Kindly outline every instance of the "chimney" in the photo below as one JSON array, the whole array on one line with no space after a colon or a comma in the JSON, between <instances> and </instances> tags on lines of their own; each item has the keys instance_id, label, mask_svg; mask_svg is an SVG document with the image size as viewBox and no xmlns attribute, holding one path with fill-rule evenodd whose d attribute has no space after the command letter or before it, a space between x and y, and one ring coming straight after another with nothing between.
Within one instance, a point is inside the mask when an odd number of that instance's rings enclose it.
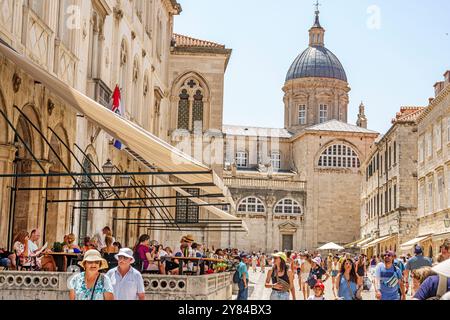
<instances>
[{"instance_id":1,"label":"chimney","mask_svg":"<svg viewBox=\"0 0 450 320\"><path fill-rule=\"evenodd\" d=\"M450 84L450 70L447 70L445 74L444 73L445 83L444 87L445 86L446 86Z\"/></svg>"},{"instance_id":2,"label":"chimney","mask_svg":"<svg viewBox=\"0 0 450 320\"><path fill-rule=\"evenodd\" d=\"M442 80L441 82L437 82L434 86L435 92L435 97L437 97L444 88L445 84Z\"/></svg>"}]
</instances>

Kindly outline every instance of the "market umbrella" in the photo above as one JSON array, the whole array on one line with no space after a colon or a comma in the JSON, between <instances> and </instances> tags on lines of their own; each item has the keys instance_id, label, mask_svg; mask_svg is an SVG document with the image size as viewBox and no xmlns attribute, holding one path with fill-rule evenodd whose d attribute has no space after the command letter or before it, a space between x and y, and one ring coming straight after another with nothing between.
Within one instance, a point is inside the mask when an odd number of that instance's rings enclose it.
<instances>
[{"instance_id":1,"label":"market umbrella","mask_svg":"<svg viewBox=\"0 0 450 320\"><path fill-rule=\"evenodd\" d=\"M338 245L332 242L328 243L324 245L317 249L320 250L342 250L345 248L343 247Z\"/></svg>"}]
</instances>

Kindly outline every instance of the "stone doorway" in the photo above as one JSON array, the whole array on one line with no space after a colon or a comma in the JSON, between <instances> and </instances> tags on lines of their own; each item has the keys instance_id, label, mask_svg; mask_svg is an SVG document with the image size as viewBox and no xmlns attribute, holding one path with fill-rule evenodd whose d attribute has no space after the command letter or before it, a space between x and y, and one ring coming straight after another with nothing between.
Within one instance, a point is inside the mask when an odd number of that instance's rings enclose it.
<instances>
[{"instance_id":1,"label":"stone doorway","mask_svg":"<svg viewBox=\"0 0 450 320\"><path fill-rule=\"evenodd\" d=\"M283 252L285 250L292 251L293 249L293 236L292 234L288 235L284 234L283 236L282 234L282 248Z\"/></svg>"}]
</instances>

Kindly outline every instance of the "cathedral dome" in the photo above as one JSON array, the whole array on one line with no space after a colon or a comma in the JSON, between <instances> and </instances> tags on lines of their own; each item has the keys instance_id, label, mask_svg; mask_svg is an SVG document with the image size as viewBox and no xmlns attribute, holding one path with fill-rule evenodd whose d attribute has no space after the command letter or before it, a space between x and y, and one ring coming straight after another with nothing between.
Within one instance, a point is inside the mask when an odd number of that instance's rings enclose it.
<instances>
[{"instance_id":1,"label":"cathedral dome","mask_svg":"<svg viewBox=\"0 0 450 320\"><path fill-rule=\"evenodd\" d=\"M319 20L319 13L318 8L319 4L317 3L317 8L316 12L315 23L309 31L310 36L309 47L295 59L288 72L286 79L286 81L295 79L313 77L338 79L347 82L347 77L344 68L336 56L329 50L325 47L324 42L325 31L322 27Z\"/></svg>"},{"instance_id":2,"label":"cathedral dome","mask_svg":"<svg viewBox=\"0 0 450 320\"><path fill-rule=\"evenodd\" d=\"M336 56L329 50L323 46L310 46L302 53L297 57L291 66L286 77L286 81L301 78L314 77L331 78L341 80L347 82L347 77L344 68Z\"/></svg>"}]
</instances>

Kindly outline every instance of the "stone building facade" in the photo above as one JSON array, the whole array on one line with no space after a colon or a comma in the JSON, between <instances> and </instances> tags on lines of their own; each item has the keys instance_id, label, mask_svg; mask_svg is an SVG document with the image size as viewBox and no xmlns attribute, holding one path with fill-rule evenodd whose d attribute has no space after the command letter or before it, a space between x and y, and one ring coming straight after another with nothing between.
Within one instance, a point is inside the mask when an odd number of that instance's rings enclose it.
<instances>
[{"instance_id":1,"label":"stone building facade","mask_svg":"<svg viewBox=\"0 0 450 320\"><path fill-rule=\"evenodd\" d=\"M4 0L0 16L0 37L3 42L73 88L109 108L111 94L117 85L120 89L125 118L162 140L169 143L211 167L229 188L236 205L228 208L230 213L242 218L248 225L249 235L230 232L202 231L194 233L195 240L215 248L228 246L268 252L277 249L312 249L328 241L344 244L358 239L360 186L363 175L360 167L370 152L370 146L379 134L368 129L364 111L360 110L358 126L347 124L350 87L343 67L335 55L324 46L325 31L320 24L318 11L310 34L309 47L295 59L283 84L285 124L283 129L223 126L224 76L232 51L220 44L173 33L174 18L182 11L177 0L62 0ZM0 173L12 173L83 171L92 172L111 162L119 171L144 172L149 169L130 150L119 150L113 147L111 136L65 103L63 97L49 90L7 59L2 57L0 81L0 108L11 122L11 126L0 117ZM112 209L84 209L88 199L100 197L97 191L80 192L64 191L52 192L21 190L13 197L11 186L49 187L53 186L70 188L76 183L93 183L85 180L75 181L69 177L49 178L38 177L21 179L4 178L0 180L0 245L7 246L18 231L39 228L48 242L61 241L65 233L74 232L80 241L85 235L92 235L106 225L112 226L114 236L125 245L132 246L143 231L173 247L178 244L181 232L144 229L135 224L128 224L123 219L148 219L157 215L158 211L133 208L121 211L120 206L133 207L138 203L116 201L111 203ZM172 198L164 203L178 206L167 211L173 217L192 212ZM154 188L153 192L159 197L173 197L178 194L169 188ZM46 209L43 202L46 197L51 200L77 199L82 205L51 201ZM148 185L158 184L160 179L142 176L137 182ZM200 218L213 217L203 207L193 213ZM128 198L139 198L139 192L132 190L124 194ZM71 146L78 161L69 155L64 145ZM38 159L33 159L24 145L30 145ZM111 183L120 184L118 176ZM57 152L50 152L49 144ZM25 138L19 142L17 136Z\"/></svg>"},{"instance_id":2,"label":"stone building facade","mask_svg":"<svg viewBox=\"0 0 450 320\"><path fill-rule=\"evenodd\" d=\"M417 190L416 186L417 178L417 118L423 113L424 107L402 107L394 120L392 125L388 132L374 143L367 159L362 166L364 177L361 192L361 238L360 243L364 243L362 246L370 256L378 254L389 250L400 251L400 245L414 238L417 232Z\"/></svg>"},{"instance_id":3,"label":"stone building facade","mask_svg":"<svg viewBox=\"0 0 450 320\"><path fill-rule=\"evenodd\" d=\"M250 229L249 240L238 236L229 244L255 251L291 250L312 249L331 241L342 244L357 240L359 234L360 220L359 203L361 182L363 175L360 167L370 152L370 146L377 137L377 133L368 129L363 107L360 111L360 127L347 123L350 88L345 71L337 57L324 46L325 31L320 24L318 10L311 30L309 47L296 58L288 72L284 86L285 128L259 128L240 126L224 126L225 166L224 178L238 207L233 213L245 220Z\"/></svg>"},{"instance_id":4,"label":"stone building facade","mask_svg":"<svg viewBox=\"0 0 450 320\"><path fill-rule=\"evenodd\" d=\"M450 237L450 167L449 167L450 155L450 71L447 71L444 76L444 81L437 82L435 85L435 97L431 99L429 105L418 120L418 225L417 236L422 238L420 243L425 247L425 253L429 256L436 256L444 239Z\"/></svg>"},{"instance_id":5,"label":"stone building facade","mask_svg":"<svg viewBox=\"0 0 450 320\"><path fill-rule=\"evenodd\" d=\"M173 34L174 17L181 12L181 5L174 0L94 0L90 1L72 0L53 1L45 0L2 1L0 17L0 37L3 42L36 63L44 70L57 77L73 88L109 108L111 95L116 85L120 88L124 117L163 140L174 143L172 133L176 127L178 90L190 80L194 80L203 98L196 107L205 131L222 129L223 77L231 51L222 46L206 42L184 45L185 38ZM110 162L121 171L136 172L148 169L130 153L112 147L112 137L78 113L59 96L21 71L20 67L2 57L1 65L0 108L11 122L10 127L2 116L0 122L1 173L8 173L65 172L62 163L72 172L93 171ZM39 228L48 242L61 241L65 233L74 232L80 242L84 236L96 233L105 225L112 226L115 237L125 245L133 245L140 233L147 231L114 219L147 218L157 213L139 209L83 209L68 203L50 203L46 211L43 204L44 191L18 191L14 200L10 191L12 185L38 187L72 187L75 182L70 178L39 178L1 179L0 244L6 247L18 231ZM75 198L81 200L100 196L96 191L83 192L55 191L47 195L49 200ZM152 239L168 239L167 245L176 246L181 235L151 230ZM174 190L154 188L154 192L159 196L175 196ZM158 178L144 177L136 183L158 184ZM30 145L37 159L32 159L24 144ZM79 162L71 157L64 145L71 147ZM46 140L54 147L63 163L49 149ZM129 198L138 198L137 192L132 190L125 195ZM14 130L25 140L19 142ZM134 206L133 202L126 202L124 206ZM117 200L111 206L121 207ZM174 209L170 209L172 216L176 214Z\"/></svg>"}]
</instances>

